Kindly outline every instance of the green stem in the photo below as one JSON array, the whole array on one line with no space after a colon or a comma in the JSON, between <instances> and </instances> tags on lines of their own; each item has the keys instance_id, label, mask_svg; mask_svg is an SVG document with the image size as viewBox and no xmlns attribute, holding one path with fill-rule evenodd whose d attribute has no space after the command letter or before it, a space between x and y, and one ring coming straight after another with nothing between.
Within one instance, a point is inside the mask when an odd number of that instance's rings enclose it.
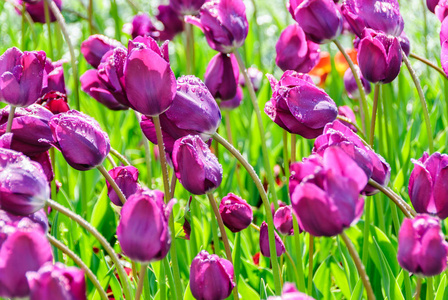
<instances>
[{"instance_id":1,"label":"green stem","mask_svg":"<svg viewBox=\"0 0 448 300\"><path fill-rule=\"evenodd\" d=\"M169 262L166 258L165 260L164 258L163 263L165 270L165 272L167 276L166 276L168 279L168 283L170 287L174 287L175 284L174 281L173 275L170 268Z\"/></svg>"},{"instance_id":2,"label":"green stem","mask_svg":"<svg viewBox=\"0 0 448 300\"><path fill-rule=\"evenodd\" d=\"M95 237L104 249L109 255L117 270L123 289L126 299L133 299L131 296L131 292L128 280L128 277L116 254L114 250L106 239L99 233L97 229L80 216L54 201L49 199L46 204L53 209L63 214L77 223L82 227L94 237Z\"/></svg>"},{"instance_id":3,"label":"green stem","mask_svg":"<svg viewBox=\"0 0 448 300\"><path fill-rule=\"evenodd\" d=\"M126 198L121 190L115 181L107 171L104 166L101 165L96 168L100 171L100 172L105 178L109 183L119 198L123 205L126 201Z\"/></svg>"},{"instance_id":4,"label":"green stem","mask_svg":"<svg viewBox=\"0 0 448 300\"><path fill-rule=\"evenodd\" d=\"M21 31L22 35L21 45L22 49L20 50L25 51L26 49L26 24L26 4L27 3L23 2L21 11L22 17Z\"/></svg>"},{"instance_id":5,"label":"green stem","mask_svg":"<svg viewBox=\"0 0 448 300\"><path fill-rule=\"evenodd\" d=\"M130 166L131 164L127 158L123 155L121 154L116 150L112 148L110 149L110 153L114 156L122 163L126 166Z\"/></svg>"},{"instance_id":6,"label":"green stem","mask_svg":"<svg viewBox=\"0 0 448 300\"><path fill-rule=\"evenodd\" d=\"M140 269L138 284L136 293L135 298L136 300L140 300L142 294L144 282L146 277L146 270L148 266L148 263L142 263ZM160 267L163 268L163 266Z\"/></svg>"},{"instance_id":7,"label":"green stem","mask_svg":"<svg viewBox=\"0 0 448 300\"><path fill-rule=\"evenodd\" d=\"M225 123L227 138L229 142L233 145L234 145L232 135L231 125L230 116L230 111L226 111L225 114Z\"/></svg>"},{"instance_id":8,"label":"green stem","mask_svg":"<svg viewBox=\"0 0 448 300\"><path fill-rule=\"evenodd\" d=\"M434 152L434 145L430 120L429 114L424 94L420 84L420 82L407 57L406 56L402 50L402 55L403 61L407 67L414 83L416 88L417 89L420 101L423 111L424 118L426 126L427 135L429 146L429 150L430 154Z\"/></svg>"},{"instance_id":9,"label":"green stem","mask_svg":"<svg viewBox=\"0 0 448 300\"><path fill-rule=\"evenodd\" d=\"M55 154L55 149L53 146L49 151L51 163L54 169L54 177L52 181L50 186L51 188L51 199L55 200L57 199L57 195L56 178L56 168L55 161L56 163Z\"/></svg>"},{"instance_id":10,"label":"green stem","mask_svg":"<svg viewBox=\"0 0 448 300\"><path fill-rule=\"evenodd\" d=\"M305 279L303 270L302 253L302 242L301 237L299 233L300 232L296 216L293 213L293 220L294 236L296 251L296 255L298 267L298 273L297 284L299 291L304 292L305 292L306 287L305 283Z\"/></svg>"},{"instance_id":11,"label":"green stem","mask_svg":"<svg viewBox=\"0 0 448 300\"><path fill-rule=\"evenodd\" d=\"M370 222L371 210L371 205L372 199L368 196L365 200L365 218L363 234L363 242L364 240L363 247L362 260L363 266L367 264L368 257L368 252L369 242L368 244L369 238L370 226L371 220Z\"/></svg>"},{"instance_id":12,"label":"green stem","mask_svg":"<svg viewBox=\"0 0 448 300\"><path fill-rule=\"evenodd\" d=\"M291 134L291 164L295 162L296 160L296 155L297 139L296 134Z\"/></svg>"},{"instance_id":13,"label":"green stem","mask_svg":"<svg viewBox=\"0 0 448 300\"><path fill-rule=\"evenodd\" d=\"M288 150L288 132L285 130L283 130L283 155L285 175L285 176L288 180L290 175L289 169L289 165Z\"/></svg>"},{"instance_id":14,"label":"green stem","mask_svg":"<svg viewBox=\"0 0 448 300\"><path fill-rule=\"evenodd\" d=\"M64 253L71 259L81 268L97 290L102 300L108 300L108 297L94 273L89 269L79 256L78 256L71 250L65 245L59 241L54 237L50 235L46 235L50 243Z\"/></svg>"},{"instance_id":15,"label":"green stem","mask_svg":"<svg viewBox=\"0 0 448 300\"><path fill-rule=\"evenodd\" d=\"M420 298L422 283L422 278L420 277L417 278L417 283L415 296L415 300L419 300Z\"/></svg>"},{"instance_id":16,"label":"green stem","mask_svg":"<svg viewBox=\"0 0 448 300\"><path fill-rule=\"evenodd\" d=\"M195 57L194 50L194 32L192 24L188 23L185 23L186 44L186 70L187 74L194 74L193 69L195 64L194 63L194 55Z\"/></svg>"},{"instance_id":17,"label":"green stem","mask_svg":"<svg viewBox=\"0 0 448 300\"><path fill-rule=\"evenodd\" d=\"M106 158L112 166L112 168L116 168L117 166L117 165L110 153L106 156Z\"/></svg>"},{"instance_id":18,"label":"green stem","mask_svg":"<svg viewBox=\"0 0 448 300\"><path fill-rule=\"evenodd\" d=\"M426 280L426 299L434 299L434 292L433 281L433 277L427 277Z\"/></svg>"},{"instance_id":19,"label":"green stem","mask_svg":"<svg viewBox=\"0 0 448 300\"><path fill-rule=\"evenodd\" d=\"M376 85L375 83L374 94L374 99L372 113L371 123L370 128L370 132L369 143L372 148L373 146L374 139L375 127L376 119L378 103L380 87L380 85L378 82Z\"/></svg>"},{"instance_id":20,"label":"green stem","mask_svg":"<svg viewBox=\"0 0 448 300\"><path fill-rule=\"evenodd\" d=\"M162 261L160 261L159 267L160 265L159 276L159 284L160 298L161 300L165 300L166 298L166 275L164 266ZM162 259L168 263L168 259L166 258Z\"/></svg>"},{"instance_id":21,"label":"green stem","mask_svg":"<svg viewBox=\"0 0 448 300\"><path fill-rule=\"evenodd\" d=\"M6 131L5 133L10 133L12 129L12 125L15 113L16 107L12 105L10 105L10 111L8 117Z\"/></svg>"},{"instance_id":22,"label":"green stem","mask_svg":"<svg viewBox=\"0 0 448 300\"><path fill-rule=\"evenodd\" d=\"M48 3L44 1L44 11L45 21L47 26L48 34L48 43L49 53L51 57L51 59L54 59L54 52L53 48L52 37L51 24L49 7Z\"/></svg>"},{"instance_id":23,"label":"green stem","mask_svg":"<svg viewBox=\"0 0 448 300\"><path fill-rule=\"evenodd\" d=\"M442 68L438 67L437 65L425 58L418 55L414 53L410 53L409 57L416 59L424 63L438 72L445 78L447 77L445 73Z\"/></svg>"},{"instance_id":24,"label":"green stem","mask_svg":"<svg viewBox=\"0 0 448 300\"><path fill-rule=\"evenodd\" d=\"M214 252L219 255L221 251L220 246L220 242L218 234L217 227L216 223L212 216L210 221L211 225L212 234L213 238L214 248Z\"/></svg>"},{"instance_id":25,"label":"green stem","mask_svg":"<svg viewBox=\"0 0 448 300\"><path fill-rule=\"evenodd\" d=\"M270 253L270 257L272 264L273 273L275 288L275 294L280 296L281 292L281 284L277 254L275 242L274 226L272 213L267 195L261 182L259 178L253 168L237 150L227 141L218 134L216 132L213 136L214 139L222 145L237 159L250 175L258 190L262 199L266 213L268 228L269 245Z\"/></svg>"},{"instance_id":26,"label":"green stem","mask_svg":"<svg viewBox=\"0 0 448 300\"><path fill-rule=\"evenodd\" d=\"M313 235L309 234L309 258L308 273L308 277L307 294L311 296L312 294L312 289L313 283L312 285L313 279L313 266L314 246L314 239Z\"/></svg>"}]
</instances>

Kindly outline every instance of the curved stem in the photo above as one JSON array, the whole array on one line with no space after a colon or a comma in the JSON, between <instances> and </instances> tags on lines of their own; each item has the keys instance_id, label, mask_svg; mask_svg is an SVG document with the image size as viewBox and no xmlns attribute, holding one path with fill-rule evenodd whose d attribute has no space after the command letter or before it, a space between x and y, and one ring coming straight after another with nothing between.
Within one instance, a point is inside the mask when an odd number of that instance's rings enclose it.
<instances>
[{"instance_id":1,"label":"curved stem","mask_svg":"<svg viewBox=\"0 0 448 300\"><path fill-rule=\"evenodd\" d=\"M366 139L365 138L363 131L357 124L353 122L349 119L346 117L339 115L338 114L337 119L338 119L349 124L353 126L357 129L357 132L360 136L361 134L362 139Z\"/></svg>"},{"instance_id":2,"label":"curved stem","mask_svg":"<svg viewBox=\"0 0 448 300\"><path fill-rule=\"evenodd\" d=\"M374 139L375 127L376 119L378 103L380 89L380 85L378 82L376 85L375 83L374 94L374 99L372 111L372 115L370 129L369 143L372 148L373 146Z\"/></svg>"},{"instance_id":3,"label":"curved stem","mask_svg":"<svg viewBox=\"0 0 448 300\"><path fill-rule=\"evenodd\" d=\"M447 77L447 76L443 70L443 69L439 67L435 64L427 59L418 55L414 53L410 53L409 57L411 57L420 61L424 63L438 72L445 78Z\"/></svg>"},{"instance_id":4,"label":"curved stem","mask_svg":"<svg viewBox=\"0 0 448 300\"><path fill-rule=\"evenodd\" d=\"M253 168L235 148L228 142L217 133L216 132L213 136L214 139L222 145L240 162L250 175L258 190L262 199L266 211L268 228L269 246L271 255L270 259L271 259L274 278L275 290L275 295L281 295L281 284L277 254L275 242L274 226L272 213L269 201L267 195L261 182L259 178Z\"/></svg>"},{"instance_id":5,"label":"curved stem","mask_svg":"<svg viewBox=\"0 0 448 300\"><path fill-rule=\"evenodd\" d=\"M403 61L407 67L410 74L417 90L422 108L423 109L423 113L426 126L427 135L429 146L429 150L430 154L434 152L434 146L431 126L429 114L424 94L420 84L420 82L407 57L406 56L402 50L402 55Z\"/></svg>"},{"instance_id":6,"label":"curved stem","mask_svg":"<svg viewBox=\"0 0 448 300\"><path fill-rule=\"evenodd\" d=\"M65 245L59 241L54 237L50 235L46 235L50 243L64 253L71 259L84 271L86 275L98 291L99 294L102 300L108 300L108 297L94 273L88 268L79 256L78 256L71 250Z\"/></svg>"},{"instance_id":7,"label":"curved stem","mask_svg":"<svg viewBox=\"0 0 448 300\"><path fill-rule=\"evenodd\" d=\"M135 299L138 300L140 300L142 294L144 282L146 277L146 270L148 266L148 263L142 263L141 266L139 274L139 276L137 290L135 295ZM160 267L163 268L163 266Z\"/></svg>"},{"instance_id":8,"label":"curved stem","mask_svg":"<svg viewBox=\"0 0 448 300\"><path fill-rule=\"evenodd\" d=\"M420 277L417 278L417 283L415 297L414 299L417 300L421 299L420 298L422 283L422 278Z\"/></svg>"},{"instance_id":9,"label":"curved stem","mask_svg":"<svg viewBox=\"0 0 448 300\"><path fill-rule=\"evenodd\" d=\"M126 299L133 299L131 296L131 292L128 280L128 277L116 254L114 250L106 239L99 233L97 229L80 216L54 201L49 199L46 204L53 209L63 214L77 223L98 240L98 241L107 253L108 253L116 268L121 282Z\"/></svg>"},{"instance_id":10,"label":"curved stem","mask_svg":"<svg viewBox=\"0 0 448 300\"><path fill-rule=\"evenodd\" d=\"M300 236L300 232L296 216L293 213L293 222L294 236L296 251L296 256L298 264L298 271L297 286L300 292L305 292L306 287L305 283L305 279L303 270L302 253L302 241Z\"/></svg>"},{"instance_id":11,"label":"curved stem","mask_svg":"<svg viewBox=\"0 0 448 300\"><path fill-rule=\"evenodd\" d=\"M358 73L353 62L346 52L342 45L341 44L338 40L333 40L333 41L343 55L349 65L350 68L352 72L358 88L360 95L360 100L362 108L362 112L364 116L363 120L366 125L365 135L368 136L370 135L370 130L368 126L367 126L370 122L369 123L369 118L368 107L366 99L365 91Z\"/></svg>"},{"instance_id":12,"label":"curved stem","mask_svg":"<svg viewBox=\"0 0 448 300\"><path fill-rule=\"evenodd\" d=\"M259 232L260 232L260 227L253 223L251 223L250 226Z\"/></svg>"},{"instance_id":13,"label":"curved stem","mask_svg":"<svg viewBox=\"0 0 448 300\"><path fill-rule=\"evenodd\" d=\"M229 241L226 233L224 224L218 209L216 201L212 193L207 193L207 195L215 216L217 220L221 235L224 244L227 260L228 260L233 264L232 253L230 247ZM233 295L233 298L237 300L238 298L237 284L237 280L235 280L236 285L232 291Z\"/></svg>"},{"instance_id":14,"label":"curved stem","mask_svg":"<svg viewBox=\"0 0 448 300\"><path fill-rule=\"evenodd\" d=\"M262 118L258 102L252 83L249 77L245 66L241 56L239 52L236 50L233 52L238 62L239 68L243 74L245 81L254 109L256 116L258 127L259 132L261 140L262 154L264 162L264 167L266 172L269 185L269 188L274 206L276 210L278 207L277 197L275 189L275 183L267 149L265 133L263 125Z\"/></svg>"},{"instance_id":15,"label":"curved stem","mask_svg":"<svg viewBox=\"0 0 448 300\"><path fill-rule=\"evenodd\" d=\"M308 273L308 277L307 294L311 296L312 294L312 289L313 283L312 285L313 279L313 266L314 246L314 236L310 234L309 235L309 258Z\"/></svg>"},{"instance_id":16,"label":"curved stem","mask_svg":"<svg viewBox=\"0 0 448 300\"><path fill-rule=\"evenodd\" d=\"M80 111L79 88L79 79L77 62L75 53L73 45L70 38L66 24L64 18L55 3L51 0L44 0L48 4L50 9L56 18L56 19L60 26L62 32L66 41L70 54L72 69L74 81L74 85L75 105L76 109Z\"/></svg>"},{"instance_id":17,"label":"curved stem","mask_svg":"<svg viewBox=\"0 0 448 300\"><path fill-rule=\"evenodd\" d=\"M119 198L123 205L126 201L126 198L121 190L115 181L107 171L104 166L101 165L97 167L97 168L109 183Z\"/></svg>"},{"instance_id":18,"label":"curved stem","mask_svg":"<svg viewBox=\"0 0 448 300\"><path fill-rule=\"evenodd\" d=\"M185 23L186 44L186 70L187 74L192 74L193 76L194 60L194 33L192 24L188 23Z\"/></svg>"},{"instance_id":19,"label":"curved stem","mask_svg":"<svg viewBox=\"0 0 448 300\"><path fill-rule=\"evenodd\" d=\"M347 248L349 252L352 257L357 269L367 293L367 298L370 300L375 299L375 298L369 279L364 266L361 261L357 252L354 246L345 232L342 232L340 235L346 245Z\"/></svg>"},{"instance_id":20,"label":"curved stem","mask_svg":"<svg viewBox=\"0 0 448 300\"><path fill-rule=\"evenodd\" d=\"M10 105L10 111L8 116L6 132L4 133L10 133L12 129L13 118L14 118L16 107L12 105Z\"/></svg>"},{"instance_id":21,"label":"curved stem","mask_svg":"<svg viewBox=\"0 0 448 300\"><path fill-rule=\"evenodd\" d=\"M106 157L109 162L112 166L114 168L118 167L117 166L116 162L115 162L110 153L106 156Z\"/></svg>"},{"instance_id":22,"label":"curved stem","mask_svg":"<svg viewBox=\"0 0 448 300\"><path fill-rule=\"evenodd\" d=\"M127 158L123 155L118 152L118 151L113 148L111 148L110 151L110 153L114 156L122 163L126 166L130 166L131 164Z\"/></svg>"}]
</instances>

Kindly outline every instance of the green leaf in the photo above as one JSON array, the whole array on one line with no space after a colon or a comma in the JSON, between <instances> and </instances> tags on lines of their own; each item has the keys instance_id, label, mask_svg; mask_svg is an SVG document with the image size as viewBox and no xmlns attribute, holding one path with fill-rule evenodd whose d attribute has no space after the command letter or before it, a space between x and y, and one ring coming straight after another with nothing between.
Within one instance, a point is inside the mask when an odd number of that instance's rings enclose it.
<instances>
[{"instance_id":1,"label":"green leaf","mask_svg":"<svg viewBox=\"0 0 448 300\"><path fill-rule=\"evenodd\" d=\"M242 276L240 276L238 283L238 291L240 295L241 299L261 299L259 294L252 288L250 287Z\"/></svg>"},{"instance_id":2,"label":"green leaf","mask_svg":"<svg viewBox=\"0 0 448 300\"><path fill-rule=\"evenodd\" d=\"M447 288L446 289L447 278L446 274L444 274L441 280L435 296L435 300L440 300L447 299L448 295Z\"/></svg>"}]
</instances>

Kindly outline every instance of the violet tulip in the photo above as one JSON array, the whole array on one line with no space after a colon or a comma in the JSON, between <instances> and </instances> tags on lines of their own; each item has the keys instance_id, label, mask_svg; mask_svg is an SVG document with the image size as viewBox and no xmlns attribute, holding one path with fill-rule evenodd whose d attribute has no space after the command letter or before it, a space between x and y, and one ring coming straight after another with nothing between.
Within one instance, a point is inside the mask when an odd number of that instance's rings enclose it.
<instances>
[{"instance_id":1,"label":"violet tulip","mask_svg":"<svg viewBox=\"0 0 448 300\"><path fill-rule=\"evenodd\" d=\"M441 23L442 22L443 22L448 14L448 0L440 0L436 6L435 9L435 14Z\"/></svg>"},{"instance_id":2,"label":"violet tulip","mask_svg":"<svg viewBox=\"0 0 448 300\"><path fill-rule=\"evenodd\" d=\"M169 5L158 5L158 13L156 16L157 20L163 24L163 29L158 32L159 36L158 38L160 41L171 40L178 34L184 30L184 24L183 17L178 13Z\"/></svg>"},{"instance_id":3,"label":"violet tulip","mask_svg":"<svg viewBox=\"0 0 448 300\"><path fill-rule=\"evenodd\" d=\"M250 67L247 69L247 73L251 82L255 92L257 92L260 88L262 83L263 77L263 72L254 67ZM239 83L243 88L246 84L245 83L245 80L243 74L240 73L239 78Z\"/></svg>"},{"instance_id":4,"label":"violet tulip","mask_svg":"<svg viewBox=\"0 0 448 300\"><path fill-rule=\"evenodd\" d=\"M114 168L109 171L109 175L113 178L115 182L123 193L126 199L137 192L142 190L142 187L138 183L138 176L139 174L138 169L132 166L120 166ZM122 206L123 204L111 186L109 182L107 182L108 194L109 198L114 204L118 206Z\"/></svg>"},{"instance_id":5,"label":"violet tulip","mask_svg":"<svg viewBox=\"0 0 448 300\"><path fill-rule=\"evenodd\" d=\"M237 92L237 88L239 81L239 69L237 60L233 54L219 53L212 58L207 67L204 77L204 82L210 92L214 98L218 98L222 100L230 100L234 98Z\"/></svg>"},{"instance_id":6,"label":"violet tulip","mask_svg":"<svg viewBox=\"0 0 448 300\"><path fill-rule=\"evenodd\" d=\"M352 109L348 106L339 106L338 109L338 115L344 117L348 119L351 123L356 124L356 118L354 113ZM357 128L353 125L349 123L342 120L340 120L343 124L350 128L352 131L356 133L357 132Z\"/></svg>"},{"instance_id":7,"label":"violet tulip","mask_svg":"<svg viewBox=\"0 0 448 300\"><path fill-rule=\"evenodd\" d=\"M253 212L251 207L245 200L238 196L230 192L228 195L222 198L219 208L219 211L223 221L224 225L228 228L233 232L238 232L248 227L251 223L253 219Z\"/></svg>"},{"instance_id":8,"label":"violet tulip","mask_svg":"<svg viewBox=\"0 0 448 300\"><path fill-rule=\"evenodd\" d=\"M190 269L190 279L189 281L191 292L194 298L198 300L222 300L227 298L231 293L235 286L234 279L234 270L231 262L214 254L210 254L203 249L192 261Z\"/></svg>"},{"instance_id":9,"label":"violet tulip","mask_svg":"<svg viewBox=\"0 0 448 300\"><path fill-rule=\"evenodd\" d=\"M363 36L359 44L358 51L358 61L361 72L367 80L373 83L391 83L399 74L402 61L402 52L399 39L393 36L387 35L379 31L375 31L367 28L363 33Z\"/></svg>"},{"instance_id":10,"label":"violet tulip","mask_svg":"<svg viewBox=\"0 0 448 300\"><path fill-rule=\"evenodd\" d=\"M357 85L356 81L350 68L348 68L345 72L343 78L344 84L347 94L350 99L360 99L360 92ZM359 68L356 64L355 68L357 72L363 86L366 95L370 94L371 90L371 87L369 81L368 81L363 77Z\"/></svg>"},{"instance_id":11,"label":"violet tulip","mask_svg":"<svg viewBox=\"0 0 448 300\"><path fill-rule=\"evenodd\" d=\"M224 53L230 53L242 46L247 36L249 26L246 15L246 9L242 0L212 0L205 3L200 10L200 14L199 17L187 17L186 21L199 27L204 33L210 47L215 50Z\"/></svg>"},{"instance_id":12,"label":"violet tulip","mask_svg":"<svg viewBox=\"0 0 448 300\"><path fill-rule=\"evenodd\" d=\"M23 52L14 47L5 51L0 57L0 100L14 106L25 107L34 103L41 95L43 83L46 55L44 51Z\"/></svg>"},{"instance_id":13,"label":"violet tulip","mask_svg":"<svg viewBox=\"0 0 448 300\"><path fill-rule=\"evenodd\" d=\"M240 106L243 99L243 92L241 87L239 85L237 88L237 92L235 96L235 97L230 100L222 101L220 102L219 107L223 110L232 110L239 107Z\"/></svg>"},{"instance_id":14,"label":"violet tulip","mask_svg":"<svg viewBox=\"0 0 448 300\"><path fill-rule=\"evenodd\" d=\"M156 38L159 36L159 32L153 24L149 15L145 13L143 13L134 16L131 23L130 24L129 33L132 37L134 39L139 36L150 36L154 38Z\"/></svg>"},{"instance_id":15,"label":"violet tulip","mask_svg":"<svg viewBox=\"0 0 448 300\"><path fill-rule=\"evenodd\" d=\"M435 13L435 9L438 4L440 0L426 0L426 2L428 9L429 10L433 13Z\"/></svg>"},{"instance_id":16,"label":"violet tulip","mask_svg":"<svg viewBox=\"0 0 448 300\"><path fill-rule=\"evenodd\" d=\"M70 110L70 108L67 102L67 95L59 92L53 92L55 91L47 93L45 95L38 99L37 104L41 105L45 108L52 112L53 114L57 114L66 112Z\"/></svg>"},{"instance_id":17,"label":"violet tulip","mask_svg":"<svg viewBox=\"0 0 448 300\"><path fill-rule=\"evenodd\" d=\"M301 162L296 163L295 169L298 173L292 172L291 175L292 179L298 181L290 191L292 206L297 217L298 222L301 228L306 231L315 236L334 236L340 234L344 229L349 227L358 221L362 214L364 203L363 199L359 195L367 183L368 179L364 172L350 156L345 153L343 149L337 146L326 148L322 157L315 157L306 158Z\"/></svg>"},{"instance_id":18,"label":"violet tulip","mask_svg":"<svg viewBox=\"0 0 448 300\"><path fill-rule=\"evenodd\" d=\"M398 38L398 39L400 43L401 48L407 57L410 55L411 48L410 41L405 32L403 31L401 35Z\"/></svg>"},{"instance_id":19,"label":"violet tulip","mask_svg":"<svg viewBox=\"0 0 448 300\"><path fill-rule=\"evenodd\" d=\"M0 248L5 240L7 239L10 234L19 229L28 230L39 230L43 233L47 233L49 227L48 220L44 211L44 208L32 214L25 216L21 216L14 214L8 212L0 209L0 223L2 225L0 229Z\"/></svg>"},{"instance_id":20,"label":"violet tulip","mask_svg":"<svg viewBox=\"0 0 448 300\"><path fill-rule=\"evenodd\" d=\"M167 46L166 42L160 49L155 40L150 37L138 37L133 40L129 41L128 50L128 56L124 68L124 84L126 87L127 97L129 102L135 110L145 115L152 116L157 116L166 111L172 104L176 91L176 79L170 66Z\"/></svg>"},{"instance_id":21,"label":"violet tulip","mask_svg":"<svg viewBox=\"0 0 448 300\"><path fill-rule=\"evenodd\" d=\"M312 81L310 76L305 74L300 74L294 71L286 71L278 82L273 76L268 74L267 76L270 81L273 92L272 99L265 104L265 113L278 125L289 132L294 134L298 134L309 139L315 138L321 134L325 125L335 120L337 113L337 107L333 100L321 89L315 86Z\"/></svg>"},{"instance_id":22,"label":"violet tulip","mask_svg":"<svg viewBox=\"0 0 448 300\"><path fill-rule=\"evenodd\" d=\"M110 142L107 134L101 128L98 122L93 118L75 110L70 110L68 112L56 115L49 120L50 127L52 131L54 141L54 145L63 155L69 165L78 170L83 171L92 169L101 165L108 154L110 150Z\"/></svg>"},{"instance_id":23,"label":"violet tulip","mask_svg":"<svg viewBox=\"0 0 448 300\"><path fill-rule=\"evenodd\" d=\"M436 215L441 219L444 219L448 217L448 200L446 195L448 194L448 187L446 183L448 179L448 155L437 152L429 155L426 151L421 158L417 160L411 159L414 164L414 168L410 176L408 190L411 201L417 213L424 213Z\"/></svg>"},{"instance_id":24,"label":"violet tulip","mask_svg":"<svg viewBox=\"0 0 448 300\"><path fill-rule=\"evenodd\" d=\"M33 156L29 156L29 157L33 162L37 162L41 167L46 177L48 183L52 182L54 178L54 172L49 153L49 151L47 151Z\"/></svg>"},{"instance_id":25,"label":"violet tulip","mask_svg":"<svg viewBox=\"0 0 448 300\"><path fill-rule=\"evenodd\" d=\"M260 227L260 232L259 243L261 254L266 257L270 257L269 238L268 230L268 226L266 222L263 221L263 222ZM283 242L277 233L274 230L275 238L276 253L279 258L284 252L285 254L285 246Z\"/></svg>"},{"instance_id":26,"label":"violet tulip","mask_svg":"<svg viewBox=\"0 0 448 300\"><path fill-rule=\"evenodd\" d=\"M400 266L408 271L421 276L434 276L443 272L447 267L448 244L445 240L445 237L441 229L439 219L426 215L418 215L413 219L404 219L398 235L398 253L397 258Z\"/></svg>"},{"instance_id":27,"label":"violet tulip","mask_svg":"<svg viewBox=\"0 0 448 300\"><path fill-rule=\"evenodd\" d=\"M103 56L109 51L114 49L118 47L124 48L124 46L119 42L115 40L99 34L96 34L89 37L88 39L81 43L81 52L86 60L92 67L97 68L101 61Z\"/></svg>"},{"instance_id":28,"label":"violet tulip","mask_svg":"<svg viewBox=\"0 0 448 300\"><path fill-rule=\"evenodd\" d=\"M222 180L223 170L216 157L210 150L207 144L198 136L189 135L177 140L174 144L172 157L175 173L180 182L186 190L193 194L200 195L209 193L215 189L220 185Z\"/></svg>"},{"instance_id":29,"label":"violet tulip","mask_svg":"<svg viewBox=\"0 0 448 300\"><path fill-rule=\"evenodd\" d=\"M289 206L279 207L277 210L274 215L274 225L275 227L281 234L286 235L294 235L293 222L292 207L288 205Z\"/></svg>"},{"instance_id":30,"label":"violet tulip","mask_svg":"<svg viewBox=\"0 0 448 300\"><path fill-rule=\"evenodd\" d=\"M44 78L43 87L41 96L45 95L46 93L54 91L59 92L66 94L66 90L65 83L63 66L64 60L53 62L48 58L46 60Z\"/></svg>"},{"instance_id":31,"label":"violet tulip","mask_svg":"<svg viewBox=\"0 0 448 300\"><path fill-rule=\"evenodd\" d=\"M283 71L292 70L302 73L307 73L316 66L320 57L320 50L319 45L306 39L305 33L297 23L290 25L283 30L276 44L276 63Z\"/></svg>"},{"instance_id":32,"label":"violet tulip","mask_svg":"<svg viewBox=\"0 0 448 300\"><path fill-rule=\"evenodd\" d=\"M24 1L26 3L25 8L27 12L31 17L34 23L35 22L44 24L46 23L45 12L45 0L35 1L18 0L17 3L20 7ZM48 7L49 11L50 22L55 22L56 18L50 8L49 9ZM62 8L62 0L53 0L59 10L63 9Z\"/></svg>"},{"instance_id":33,"label":"violet tulip","mask_svg":"<svg viewBox=\"0 0 448 300\"><path fill-rule=\"evenodd\" d=\"M41 166L37 163L33 162L27 157L21 153L7 149L0 149L0 208L14 214L26 216L33 213L44 207L45 203L50 198L50 192L47 180Z\"/></svg>"},{"instance_id":34,"label":"violet tulip","mask_svg":"<svg viewBox=\"0 0 448 300\"><path fill-rule=\"evenodd\" d=\"M123 251L130 259L140 262L149 262L163 259L169 251L171 243L170 233L168 223L169 217L171 210L166 208L163 200L164 196L163 192L157 191L146 190L143 192L135 194L128 198L121 211L121 218L117 230L117 237Z\"/></svg>"},{"instance_id":35,"label":"violet tulip","mask_svg":"<svg viewBox=\"0 0 448 300\"><path fill-rule=\"evenodd\" d=\"M202 6L206 1L204 0L170 0L170 6L176 11L180 14L185 15L196 15L200 12L199 11Z\"/></svg>"},{"instance_id":36,"label":"violet tulip","mask_svg":"<svg viewBox=\"0 0 448 300\"><path fill-rule=\"evenodd\" d=\"M312 297L298 291L293 283L286 282L283 286L282 292L282 296L274 296L268 297L268 300L315 300Z\"/></svg>"}]
</instances>

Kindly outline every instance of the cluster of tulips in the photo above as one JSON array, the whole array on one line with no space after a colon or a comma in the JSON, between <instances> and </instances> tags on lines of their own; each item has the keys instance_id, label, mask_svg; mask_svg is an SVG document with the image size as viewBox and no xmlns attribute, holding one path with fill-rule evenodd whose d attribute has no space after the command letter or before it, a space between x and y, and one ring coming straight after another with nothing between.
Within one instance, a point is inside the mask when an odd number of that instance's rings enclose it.
<instances>
[{"instance_id":1,"label":"cluster of tulips","mask_svg":"<svg viewBox=\"0 0 448 300\"><path fill-rule=\"evenodd\" d=\"M341 236L354 260L369 300L376 297L357 252L345 232L363 216L365 198L381 192L389 197L405 216L398 237L398 261L401 267L421 278L441 274L447 267L448 246L439 221L448 218L448 155L434 152L430 122L425 117L429 148L414 164L408 188L413 208L389 188L391 168L384 158L373 150L374 135L379 85L392 82L398 75L403 61L409 67L410 42L403 31L404 23L397 0L345 0L341 4L331 0L289 0L288 9L295 22L282 32L276 45L276 63L284 72L279 80L267 73L273 96L265 103L264 112L276 124L292 135L315 140L311 155L297 162L293 156L285 168L290 172L287 205L275 197L275 182L266 147L266 139L256 95L264 76L257 68L246 69L238 50L244 43L250 29L243 0L170 0L170 4L160 6L157 18L165 27L158 28L148 15L139 14L125 28L133 37L126 46L101 34L92 35L81 44L80 51L92 68L79 77L82 90L110 110L135 110L143 135L158 147L164 192L147 188L140 182L138 169L117 153L123 164L108 171L102 166L106 158L110 159L111 146L108 135L95 119L78 110L69 110L62 61L52 62L43 51L22 51L13 47L0 56L0 101L9 104L0 111L0 297L40 299L86 299L85 274L105 300L107 295L94 275L73 252L50 234L48 217L53 210L68 216L96 237L116 267L125 299L140 299L149 262L171 259L174 283L171 289L171 299L182 299L184 290L179 273L172 212L176 180L169 184L168 165L184 188L193 195L207 195L219 226L226 253L209 254L205 249L197 253L190 266L189 288L195 299L214 300L239 297L232 259L232 250L225 230L239 232L251 226L259 230L259 248L262 255L270 258L274 282L274 296L268 299L312 299L312 295L290 283L282 284L278 258L286 252L284 241L278 234L299 236L303 231L314 237ZM108 195L119 219L116 234L122 255L142 266L135 294L130 290L129 279L117 254L100 233L81 217L53 200L61 185L54 177L54 149L58 149L72 168L83 172L97 168L107 180ZM216 132L221 123L221 110L237 109L244 97L243 88L247 90L254 109L260 135L269 193L252 167L238 151ZM217 202L214 193L223 180L223 168L211 148L213 139L229 151L252 178L263 202L266 218L259 227L253 223L254 209L240 196L230 193ZM168 41L185 30L191 34L193 24L203 32L210 47L219 52L210 61L203 80L193 75L175 76L170 64ZM349 107L339 107L324 90L316 85L312 74L320 59L320 44L336 43L348 67L343 77L348 96L359 101L361 126L357 126L355 114ZM35 22L61 21L61 1L18 1ZM428 1L428 7L441 20L442 68L447 71L447 31L448 1ZM81 269L54 263L51 244L65 252ZM343 31L354 35L353 45L356 51L353 61L337 39ZM372 115L365 97L371 91L370 83L375 84ZM187 237L191 234L191 225L186 218L183 228ZM421 89L411 68L417 89Z\"/></svg>"}]
</instances>

